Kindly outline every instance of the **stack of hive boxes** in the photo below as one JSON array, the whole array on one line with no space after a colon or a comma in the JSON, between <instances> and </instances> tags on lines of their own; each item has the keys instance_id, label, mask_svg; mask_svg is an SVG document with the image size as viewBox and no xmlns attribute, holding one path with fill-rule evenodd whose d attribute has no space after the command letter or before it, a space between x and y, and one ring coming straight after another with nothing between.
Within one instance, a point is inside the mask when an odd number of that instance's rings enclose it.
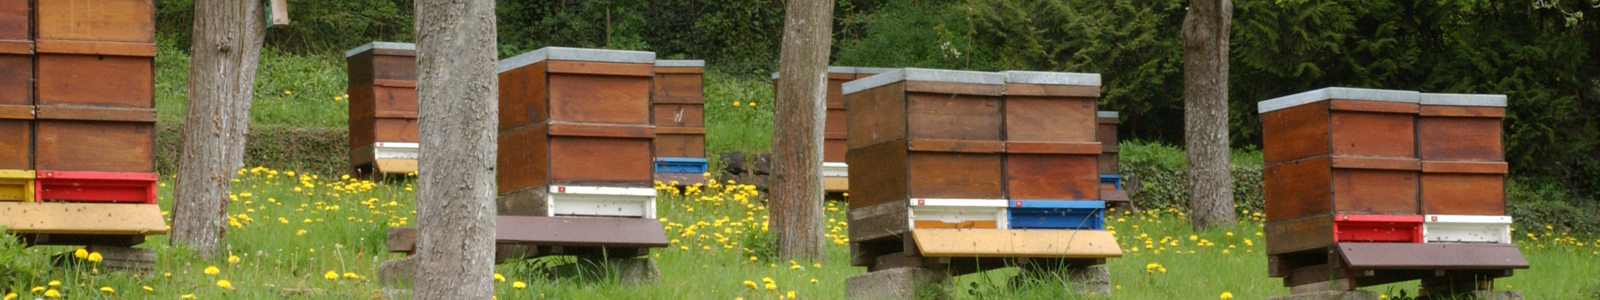
<instances>
[{"instance_id":1,"label":"stack of hive boxes","mask_svg":"<svg viewBox=\"0 0 1600 300\"><path fill-rule=\"evenodd\" d=\"M843 91L850 104L847 163L853 188L850 204L850 234L857 265L874 270L885 268L874 258L903 251L926 257L1004 257L1107 258L1121 255L1113 237L1103 229L1103 202L1099 200L1097 158L1103 150L1096 140L1095 107L1099 92L1099 75L1013 71L1004 73L914 69L899 69L844 84ZM903 237L915 238L915 247L901 248Z\"/></svg>"},{"instance_id":2,"label":"stack of hive boxes","mask_svg":"<svg viewBox=\"0 0 1600 300\"><path fill-rule=\"evenodd\" d=\"M825 102L823 159L822 174L824 178L824 189L829 192L847 192L849 187L848 172L848 166L846 162L848 126L848 111L845 99L842 92L842 86L845 82L868 77L895 69L836 66L830 66L828 70ZM775 72L771 75L776 89L778 83L779 74Z\"/></svg>"},{"instance_id":3,"label":"stack of hive boxes","mask_svg":"<svg viewBox=\"0 0 1600 300\"><path fill-rule=\"evenodd\" d=\"M655 64L651 92L652 112L656 128L655 149L655 180L663 182L678 182L685 185L705 181L702 174L708 172L705 151L704 93L703 86L704 60L657 60Z\"/></svg>"},{"instance_id":4,"label":"stack of hive boxes","mask_svg":"<svg viewBox=\"0 0 1600 300\"><path fill-rule=\"evenodd\" d=\"M349 99L349 112L348 116L350 164L354 174L404 174L417 172L418 138L415 45L408 43L373 42L345 52L348 68L347 95Z\"/></svg>"},{"instance_id":5,"label":"stack of hive boxes","mask_svg":"<svg viewBox=\"0 0 1600 300\"><path fill-rule=\"evenodd\" d=\"M1509 242L1510 218L1504 216L1503 176L1507 167L1501 160L1499 119L1504 113L1504 96L1423 94L1414 91L1326 88L1261 102L1267 221L1265 228L1270 275L1284 278L1287 287L1333 280L1351 280L1358 286L1416 279L1420 276L1390 276L1368 272L1326 276L1329 266L1375 269L1507 270L1527 267L1519 252ZM1377 263L1373 259L1398 255L1413 258L1403 265ZM1425 246L1424 242L1476 243L1441 248ZM1476 259L1457 259L1454 255L1465 255Z\"/></svg>"},{"instance_id":6,"label":"stack of hive boxes","mask_svg":"<svg viewBox=\"0 0 1600 300\"><path fill-rule=\"evenodd\" d=\"M1123 179L1120 174L1118 126L1120 122L1119 112L1113 111L1098 111L1097 116L1097 140L1102 144L1102 152L1098 159L1098 168L1100 172L1100 189L1101 197L1109 207L1121 206L1126 207L1131 207L1131 200L1123 189Z\"/></svg>"},{"instance_id":7,"label":"stack of hive boxes","mask_svg":"<svg viewBox=\"0 0 1600 300\"><path fill-rule=\"evenodd\" d=\"M523 234L516 242L537 245L598 246L665 246L665 236L655 213L655 194L652 178L654 167L652 150L657 128L652 121L651 85L654 76L655 54L648 52L549 47L499 61L499 131L497 159L498 214L502 216L498 234L504 243L508 236ZM637 235L649 241L630 243L600 243L585 239L626 237ZM573 234L606 228L609 236Z\"/></svg>"},{"instance_id":8,"label":"stack of hive boxes","mask_svg":"<svg viewBox=\"0 0 1600 300\"><path fill-rule=\"evenodd\" d=\"M132 235L138 238L118 240L141 242L143 234L158 234L165 231L156 203L156 178L152 149L155 123L153 65L155 55L153 1L0 1L0 204L40 203L34 213L0 217L0 225L18 233L61 234ZM81 222L92 210L94 219L108 221L92 224Z\"/></svg>"}]
</instances>

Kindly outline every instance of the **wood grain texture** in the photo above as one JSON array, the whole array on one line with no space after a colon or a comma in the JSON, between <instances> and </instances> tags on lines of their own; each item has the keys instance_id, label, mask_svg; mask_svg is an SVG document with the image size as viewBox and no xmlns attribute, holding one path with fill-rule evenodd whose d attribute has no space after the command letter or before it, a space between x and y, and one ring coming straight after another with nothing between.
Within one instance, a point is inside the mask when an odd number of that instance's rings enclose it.
<instances>
[{"instance_id":1,"label":"wood grain texture","mask_svg":"<svg viewBox=\"0 0 1600 300\"><path fill-rule=\"evenodd\" d=\"M1009 88L1005 101L1004 123L1006 141L1067 142L1097 142L1096 121L1096 98L1080 97L1031 97L1011 95Z\"/></svg>"},{"instance_id":2,"label":"wood grain texture","mask_svg":"<svg viewBox=\"0 0 1600 300\"><path fill-rule=\"evenodd\" d=\"M1330 130L1331 154L1404 157L1416 157L1416 147L1415 114L1354 112L1348 111L1335 111L1330 114Z\"/></svg>"},{"instance_id":3,"label":"wood grain texture","mask_svg":"<svg viewBox=\"0 0 1600 300\"><path fill-rule=\"evenodd\" d=\"M576 74L556 74L553 64L549 80L549 108L550 119L556 121L610 123L651 125L651 109L649 95L650 77L586 75ZM645 72L649 72L649 65L640 65L646 67Z\"/></svg>"},{"instance_id":4,"label":"wood grain texture","mask_svg":"<svg viewBox=\"0 0 1600 300\"><path fill-rule=\"evenodd\" d=\"M1486 162L1464 161L1422 161L1421 166L1422 173L1457 173L1480 174L1508 174L1508 164L1504 162Z\"/></svg>"},{"instance_id":5,"label":"wood grain texture","mask_svg":"<svg viewBox=\"0 0 1600 300\"><path fill-rule=\"evenodd\" d=\"M1377 170L1369 169L1333 169L1332 173L1334 212L1342 214L1390 214L1413 215L1420 213L1418 198L1418 171Z\"/></svg>"},{"instance_id":6,"label":"wood grain texture","mask_svg":"<svg viewBox=\"0 0 1600 300\"><path fill-rule=\"evenodd\" d=\"M6 0L0 2L0 40L30 40L32 31L32 12L31 1L25 0Z\"/></svg>"},{"instance_id":7,"label":"wood grain texture","mask_svg":"<svg viewBox=\"0 0 1600 300\"><path fill-rule=\"evenodd\" d=\"M1362 100L1334 99L1328 100L1329 109L1335 111L1371 113L1386 113L1412 115L1418 114L1420 109L1419 105L1415 103L1394 102Z\"/></svg>"},{"instance_id":8,"label":"wood grain texture","mask_svg":"<svg viewBox=\"0 0 1600 300\"><path fill-rule=\"evenodd\" d=\"M675 157L706 158L705 143L705 134L662 134L658 132L655 138L654 144L656 157Z\"/></svg>"},{"instance_id":9,"label":"wood grain texture","mask_svg":"<svg viewBox=\"0 0 1600 300\"><path fill-rule=\"evenodd\" d=\"M1110 123L1105 122L1106 118L1100 118L1101 122L1097 123L1096 130L1096 140L1102 144L1102 151L1105 152L1112 153L1119 152L1118 146L1120 142L1117 131L1118 123L1115 122L1116 119L1112 118Z\"/></svg>"},{"instance_id":10,"label":"wood grain texture","mask_svg":"<svg viewBox=\"0 0 1600 300\"><path fill-rule=\"evenodd\" d=\"M548 126L550 136L576 137L594 137L617 138L650 139L654 137L656 127L648 125L605 124L551 121Z\"/></svg>"},{"instance_id":11,"label":"wood grain texture","mask_svg":"<svg viewBox=\"0 0 1600 300\"><path fill-rule=\"evenodd\" d=\"M1010 153L1039 154L1063 154L1086 155L1096 155L1101 154L1101 147L1099 142L1005 142L1005 152Z\"/></svg>"},{"instance_id":12,"label":"wood grain texture","mask_svg":"<svg viewBox=\"0 0 1600 300\"><path fill-rule=\"evenodd\" d=\"M846 109L827 109L824 118L824 134L842 134L847 135L848 129L848 115Z\"/></svg>"},{"instance_id":13,"label":"wood grain texture","mask_svg":"<svg viewBox=\"0 0 1600 300\"><path fill-rule=\"evenodd\" d=\"M34 60L31 55L0 54L0 105L33 105L33 96Z\"/></svg>"},{"instance_id":14,"label":"wood grain texture","mask_svg":"<svg viewBox=\"0 0 1600 300\"><path fill-rule=\"evenodd\" d=\"M705 127L704 109L703 104L673 104L656 102L652 107L653 111L654 125L658 127Z\"/></svg>"},{"instance_id":15,"label":"wood grain texture","mask_svg":"<svg viewBox=\"0 0 1600 300\"><path fill-rule=\"evenodd\" d=\"M1070 85L1053 85L1033 84L1011 83L1005 83L1005 95L1010 96L1058 97L1081 98L1100 98L1100 86Z\"/></svg>"},{"instance_id":16,"label":"wood grain texture","mask_svg":"<svg viewBox=\"0 0 1600 300\"><path fill-rule=\"evenodd\" d=\"M105 204L4 202L0 202L0 227L6 228L7 232L19 234L105 234L154 235L166 233L167 227L159 206L142 204Z\"/></svg>"},{"instance_id":17,"label":"wood grain texture","mask_svg":"<svg viewBox=\"0 0 1600 300\"><path fill-rule=\"evenodd\" d=\"M656 127L655 131L657 135L666 134L693 134L702 135L706 134L706 129L701 127Z\"/></svg>"},{"instance_id":18,"label":"wood grain texture","mask_svg":"<svg viewBox=\"0 0 1600 300\"><path fill-rule=\"evenodd\" d=\"M387 174L407 174L419 172L418 161L414 159L376 159L374 163L374 171L378 173Z\"/></svg>"},{"instance_id":19,"label":"wood grain texture","mask_svg":"<svg viewBox=\"0 0 1600 300\"><path fill-rule=\"evenodd\" d=\"M28 120L0 119L0 169L17 170L29 170L34 169L33 144L32 140L33 130L33 122Z\"/></svg>"},{"instance_id":20,"label":"wood grain texture","mask_svg":"<svg viewBox=\"0 0 1600 300\"><path fill-rule=\"evenodd\" d=\"M652 86L652 101L657 104L668 103L691 104L703 104L705 100L703 88L703 68L683 67L658 67L655 70L654 80Z\"/></svg>"},{"instance_id":21,"label":"wood grain texture","mask_svg":"<svg viewBox=\"0 0 1600 300\"><path fill-rule=\"evenodd\" d=\"M935 139L913 139L908 141L907 149L911 151L928 152L980 153L984 154L1001 153L1006 150L1005 143L997 141L963 140Z\"/></svg>"},{"instance_id":22,"label":"wood grain texture","mask_svg":"<svg viewBox=\"0 0 1600 300\"><path fill-rule=\"evenodd\" d=\"M908 112L906 106L904 82L897 82L854 93L846 96L851 108L847 112L848 117L847 124L851 125L848 130L848 149L855 149L872 146L882 143L906 139L907 127L906 117Z\"/></svg>"},{"instance_id":23,"label":"wood grain texture","mask_svg":"<svg viewBox=\"0 0 1600 300\"><path fill-rule=\"evenodd\" d=\"M1261 114L1263 147L1262 148L1265 164L1270 165L1326 154L1331 150L1328 105L1327 100L1269 112Z\"/></svg>"},{"instance_id":24,"label":"wood grain texture","mask_svg":"<svg viewBox=\"0 0 1600 300\"><path fill-rule=\"evenodd\" d=\"M502 192L496 198L496 216L545 216L549 215L547 199L549 190L547 185L540 185L506 192Z\"/></svg>"},{"instance_id":25,"label":"wood grain texture","mask_svg":"<svg viewBox=\"0 0 1600 300\"><path fill-rule=\"evenodd\" d=\"M930 257L1039 257L1062 258L1117 258L1123 254L1114 237L1108 231L1092 230L1022 230L946 229L920 229L912 232L921 256Z\"/></svg>"},{"instance_id":26,"label":"wood grain texture","mask_svg":"<svg viewBox=\"0 0 1600 300\"><path fill-rule=\"evenodd\" d=\"M153 97L153 59L146 57L40 54L37 63L37 104L64 104L136 107L150 108L154 106Z\"/></svg>"},{"instance_id":27,"label":"wood grain texture","mask_svg":"<svg viewBox=\"0 0 1600 300\"><path fill-rule=\"evenodd\" d=\"M43 120L68 120L101 121L152 123L156 122L156 111L152 108L104 107L66 105L39 105L36 109L37 118Z\"/></svg>"},{"instance_id":28,"label":"wood grain texture","mask_svg":"<svg viewBox=\"0 0 1600 300\"><path fill-rule=\"evenodd\" d=\"M904 81L907 92L918 93L944 94L949 95L984 96L994 96L996 97L1004 95L1005 85L976 84L926 81Z\"/></svg>"},{"instance_id":29,"label":"wood grain texture","mask_svg":"<svg viewBox=\"0 0 1600 300\"><path fill-rule=\"evenodd\" d=\"M1462 117L1424 116L1417 120L1417 136L1419 157L1428 160L1504 161L1502 143L1502 123L1499 117Z\"/></svg>"},{"instance_id":30,"label":"wood grain texture","mask_svg":"<svg viewBox=\"0 0 1600 300\"><path fill-rule=\"evenodd\" d=\"M1007 199L1071 200L1093 200L1100 199L1099 188L1099 173L1096 168L1098 155L1048 154L1028 154L1008 153L1005 157L1005 175Z\"/></svg>"},{"instance_id":31,"label":"wood grain texture","mask_svg":"<svg viewBox=\"0 0 1600 300\"><path fill-rule=\"evenodd\" d=\"M907 93L906 98L906 124L909 138L920 139L975 140L1001 141L1002 122L1001 99L997 97L939 94L922 93Z\"/></svg>"},{"instance_id":32,"label":"wood grain texture","mask_svg":"<svg viewBox=\"0 0 1600 300\"><path fill-rule=\"evenodd\" d=\"M934 152L912 152L907 155L908 166L907 171L909 177L907 183L910 198L952 198L975 199L1001 199L1005 197L1004 191L1001 154ZM869 182L863 182L864 186L874 186ZM852 172L857 168L852 167Z\"/></svg>"},{"instance_id":33,"label":"wood grain texture","mask_svg":"<svg viewBox=\"0 0 1600 300\"><path fill-rule=\"evenodd\" d=\"M121 56L144 57L154 57L156 53L156 45L151 43L133 43L111 42L81 41L40 40L35 43L35 48L38 53L65 54Z\"/></svg>"},{"instance_id":34,"label":"wood grain texture","mask_svg":"<svg viewBox=\"0 0 1600 300\"><path fill-rule=\"evenodd\" d=\"M37 40L66 40L153 43L155 35L154 4L152 0L74 0L70 1L36 1Z\"/></svg>"},{"instance_id":35,"label":"wood grain texture","mask_svg":"<svg viewBox=\"0 0 1600 300\"><path fill-rule=\"evenodd\" d=\"M1333 168L1354 169L1386 170L1407 171L1416 171L1421 170L1422 164L1420 160L1412 158L1374 157L1344 156L1346 155L1334 155L1329 157L1331 158L1331 165Z\"/></svg>"},{"instance_id":36,"label":"wood grain texture","mask_svg":"<svg viewBox=\"0 0 1600 300\"><path fill-rule=\"evenodd\" d=\"M1437 105L1421 105L1419 112L1420 117L1461 117L1484 118L1500 119L1505 117L1506 111L1504 107L1461 106Z\"/></svg>"},{"instance_id":37,"label":"wood grain texture","mask_svg":"<svg viewBox=\"0 0 1600 300\"><path fill-rule=\"evenodd\" d=\"M908 187L908 159L905 140L898 140L854 149L845 154L849 169L849 185L852 187L849 208L853 210L874 205L908 199L909 194Z\"/></svg>"},{"instance_id":38,"label":"wood grain texture","mask_svg":"<svg viewBox=\"0 0 1600 300\"><path fill-rule=\"evenodd\" d=\"M1268 254L1283 254L1318 249L1323 249L1334 244L1333 227L1333 215L1317 215L1308 217L1279 221L1270 221L1263 225L1265 247Z\"/></svg>"},{"instance_id":39,"label":"wood grain texture","mask_svg":"<svg viewBox=\"0 0 1600 300\"><path fill-rule=\"evenodd\" d=\"M500 73L497 80L500 87L498 96L499 128L502 132L518 127L545 121L549 119L548 104L548 79L546 75L547 62L541 62Z\"/></svg>"},{"instance_id":40,"label":"wood grain texture","mask_svg":"<svg viewBox=\"0 0 1600 300\"><path fill-rule=\"evenodd\" d=\"M617 138L563 137L551 136L549 141L550 149L550 183L555 184L621 184L629 186L651 187L653 177L652 138Z\"/></svg>"},{"instance_id":41,"label":"wood grain texture","mask_svg":"<svg viewBox=\"0 0 1600 300\"><path fill-rule=\"evenodd\" d=\"M512 129L508 131L503 131L497 136L496 167L496 179L497 193L502 194L535 186L541 186L549 183L550 155L548 130L546 126L538 125Z\"/></svg>"},{"instance_id":42,"label":"wood grain texture","mask_svg":"<svg viewBox=\"0 0 1600 300\"><path fill-rule=\"evenodd\" d=\"M911 231L910 224L911 217L907 201L895 201L859 206L855 206L852 196L852 206L847 213L848 231L848 236L852 244L885 240L893 240L898 244L898 239Z\"/></svg>"},{"instance_id":43,"label":"wood grain texture","mask_svg":"<svg viewBox=\"0 0 1600 300\"><path fill-rule=\"evenodd\" d=\"M36 168L44 170L128 172L154 172L152 147L154 123L107 122L89 121L39 121L37 125L36 150L35 148ZM105 151L108 149L115 149L118 151Z\"/></svg>"},{"instance_id":44,"label":"wood grain texture","mask_svg":"<svg viewBox=\"0 0 1600 300\"><path fill-rule=\"evenodd\" d=\"M1420 181L1420 196L1423 214L1464 215L1506 215L1506 201L1505 178L1503 174L1443 173L1423 172Z\"/></svg>"},{"instance_id":45,"label":"wood grain texture","mask_svg":"<svg viewBox=\"0 0 1600 300\"><path fill-rule=\"evenodd\" d=\"M653 76L653 64L607 62L579 61L557 60L547 60L549 73L556 74L578 74L612 76L639 77L634 79L642 80L648 82Z\"/></svg>"},{"instance_id":46,"label":"wood grain texture","mask_svg":"<svg viewBox=\"0 0 1600 300\"><path fill-rule=\"evenodd\" d=\"M1296 219L1317 215L1328 214L1333 207L1332 199L1333 195L1332 185L1331 160L1328 156L1266 166L1263 170L1266 222L1272 222Z\"/></svg>"},{"instance_id":47,"label":"wood grain texture","mask_svg":"<svg viewBox=\"0 0 1600 300\"><path fill-rule=\"evenodd\" d=\"M825 138L823 142L823 162L846 162L848 149L846 139L830 138Z\"/></svg>"}]
</instances>

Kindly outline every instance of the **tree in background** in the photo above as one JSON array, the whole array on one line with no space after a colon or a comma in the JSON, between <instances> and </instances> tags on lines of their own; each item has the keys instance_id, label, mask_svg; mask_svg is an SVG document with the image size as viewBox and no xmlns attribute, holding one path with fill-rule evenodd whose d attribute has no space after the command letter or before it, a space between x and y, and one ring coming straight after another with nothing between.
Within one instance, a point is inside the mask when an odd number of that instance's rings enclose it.
<instances>
[{"instance_id":1,"label":"tree in background","mask_svg":"<svg viewBox=\"0 0 1600 300\"><path fill-rule=\"evenodd\" d=\"M201 1L194 9L190 63L185 124L176 182L170 244L191 247L200 257L210 257L222 252L224 244L228 197L235 170L242 167L245 138L248 128L252 93L266 25L264 1Z\"/></svg>"},{"instance_id":2,"label":"tree in background","mask_svg":"<svg viewBox=\"0 0 1600 300\"><path fill-rule=\"evenodd\" d=\"M415 252L420 261L413 280L416 299L489 299L493 297L495 209L494 194L497 113L496 40L495 2L471 0L422 0L416 2L416 29L420 143L417 216L418 238Z\"/></svg>"},{"instance_id":3,"label":"tree in background","mask_svg":"<svg viewBox=\"0 0 1600 300\"><path fill-rule=\"evenodd\" d=\"M831 45L833 1L828 0L788 0L786 10L786 21L779 63L779 81L776 92L774 131L773 135L774 163L771 209L769 213L770 228L775 231L780 257L784 259L805 259L820 261L825 255L821 167L827 68Z\"/></svg>"},{"instance_id":4,"label":"tree in background","mask_svg":"<svg viewBox=\"0 0 1600 300\"><path fill-rule=\"evenodd\" d=\"M1185 142L1188 166L1189 204L1193 226L1198 229L1235 224L1232 179L1229 169L1228 90L1228 61L1232 6L1231 0L1192 0L1182 28L1183 35L1185 122Z\"/></svg>"}]
</instances>

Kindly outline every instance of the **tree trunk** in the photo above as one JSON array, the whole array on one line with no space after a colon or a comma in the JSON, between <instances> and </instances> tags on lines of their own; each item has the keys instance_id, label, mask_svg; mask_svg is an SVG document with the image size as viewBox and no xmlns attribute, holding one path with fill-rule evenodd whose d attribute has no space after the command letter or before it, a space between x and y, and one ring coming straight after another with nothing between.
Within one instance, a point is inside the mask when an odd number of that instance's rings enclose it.
<instances>
[{"instance_id":1,"label":"tree trunk","mask_svg":"<svg viewBox=\"0 0 1600 300\"><path fill-rule=\"evenodd\" d=\"M493 295L495 211L494 194L497 113L496 40L495 1L455 0L422 0L415 3L420 140L417 217L418 237L416 253L420 260L414 280L415 299L490 299Z\"/></svg>"},{"instance_id":2,"label":"tree trunk","mask_svg":"<svg viewBox=\"0 0 1600 300\"><path fill-rule=\"evenodd\" d=\"M807 259L820 262L825 253L821 168L827 68L831 44L833 2L829 0L788 0L786 8L786 22L781 51L773 138L774 162L771 209L769 217L770 227L774 232L782 259Z\"/></svg>"},{"instance_id":3,"label":"tree trunk","mask_svg":"<svg viewBox=\"0 0 1600 300\"><path fill-rule=\"evenodd\" d=\"M210 257L222 251L229 190L234 171L241 166L252 91L265 31L264 8L261 1L205 1L196 3L187 98L185 123L175 193L170 244L190 246L199 256Z\"/></svg>"},{"instance_id":4,"label":"tree trunk","mask_svg":"<svg viewBox=\"0 0 1600 300\"><path fill-rule=\"evenodd\" d=\"M1229 171L1228 92L1228 61L1232 0L1192 0L1183 24L1185 122L1185 133L1187 160L1187 181L1189 185L1191 220L1195 228L1206 228L1231 224L1235 221L1231 175Z\"/></svg>"}]
</instances>

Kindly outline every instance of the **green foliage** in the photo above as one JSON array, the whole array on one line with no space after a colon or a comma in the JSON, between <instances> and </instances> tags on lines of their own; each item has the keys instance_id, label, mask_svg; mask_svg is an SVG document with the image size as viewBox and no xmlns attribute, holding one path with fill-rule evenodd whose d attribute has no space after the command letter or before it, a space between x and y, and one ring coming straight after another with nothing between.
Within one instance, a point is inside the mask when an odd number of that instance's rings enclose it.
<instances>
[{"instance_id":1,"label":"green foliage","mask_svg":"<svg viewBox=\"0 0 1600 300\"><path fill-rule=\"evenodd\" d=\"M1156 210L1175 209L1186 212L1188 208L1188 186L1186 171L1187 158L1185 153L1181 148L1156 142L1125 141L1120 144L1120 161L1122 173L1129 180L1138 182L1135 187L1129 187L1130 196L1139 208ZM1233 180L1234 198L1236 209L1254 211L1261 211L1264 206L1264 182L1262 178L1261 152L1253 150L1243 149L1233 151L1230 155L1230 170Z\"/></svg>"},{"instance_id":2,"label":"green foliage","mask_svg":"<svg viewBox=\"0 0 1600 300\"><path fill-rule=\"evenodd\" d=\"M335 176L349 172L348 157L348 138L344 128L302 128L290 126L255 124L247 136L244 163L248 166L263 166L274 169L293 170L326 176ZM162 174L172 174L176 171L181 143L181 123L158 123L154 150L156 154L156 171Z\"/></svg>"},{"instance_id":3,"label":"green foliage","mask_svg":"<svg viewBox=\"0 0 1600 300\"><path fill-rule=\"evenodd\" d=\"M1581 233L1600 233L1600 208L1600 204L1592 201L1573 201L1573 196L1559 181L1549 178L1515 178L1507 182L1508 212L1521 227L1528 228L1540 227L1548 225L1566 232Z\"/></svg>"},{"instance_id":4,"label":"green foliage","mask_svg":"<svg viewBox=\"0 0 1600 300\"><path fill-rule=\"evenodd\" d=\"M265 48L260 59L253 94L251 113L252 126L270 124L314 128L346 128L348 116L345 67L341 56L330 55L297 55L270 48ZM156 63L156 103L159 121L163 123L183 123L186 109L187 83L189 68L189 55L178 47L179 42L171 38L158 39L158 53Z\"/></svg>"},{"instance_id":5,"label":"green foliage","mask_svg":"<svg viewBox=\"0 0 1600 300\"><path fill-rule=\"evenodd\" d=\"M0 228L0 296L7 290L23 290L26 283L35 282L41 277L40 270L48 269L34 252L27 251L18 237L10 234L5 234L3 228Z\"/></svg>"},{"instance_id":6,"label":"green foliage","mask_svg":"<svg viewBox=\"0 0 1600 300\"><path fill-rule=\"evenodd\" d=\"M705 115L707 130L707 150L714 158L716 154L732 151L763 152L770 149L773 130L773 86L771 81L746 77L736 77L713 71L706 74L705 81Z\"/></svg>"},{"instance_id":7,"label":"green foliage","mask_svg":"<svg viewBox=\"0 0 1600 300\"><path fill-rule=\"evenodd\" d=\"M413 0L345 0L339 1L287 0L291 24L280 28L268 28L265 40L267 46L292 53L335 53L374 41L411 41L413 29ZM191 41L194 11L194 0L158 0L157 27L159 36L174 38L179 48L188 49Z\"/></svg>"}]
</instances>

